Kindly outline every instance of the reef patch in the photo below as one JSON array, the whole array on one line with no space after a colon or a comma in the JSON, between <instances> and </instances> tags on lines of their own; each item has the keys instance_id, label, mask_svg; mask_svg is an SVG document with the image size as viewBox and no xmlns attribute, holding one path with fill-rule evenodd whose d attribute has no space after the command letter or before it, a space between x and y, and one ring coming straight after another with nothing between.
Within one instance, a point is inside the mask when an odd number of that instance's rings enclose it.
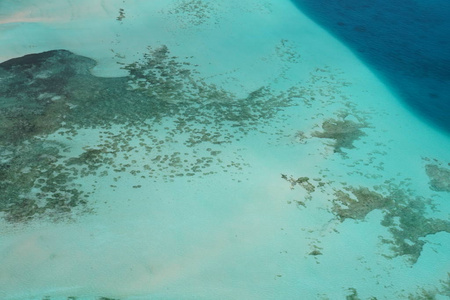
<instances>
[{"instance_id":1,"label":"reef patch","mask_svg":"<svg viewBox=\"0 0 450 300\"><path fill-rule=\"evenodd\" d=\"M430 184L430 189L440 192L450 192L450 169L445 167L434 164L427 164L425 167L426 173L430 179L429 186Z\"/></svg>"},{"instance_id":2,"label":"reef patch","mask_svg":"<svg viewBox=\"0 0 450 300\"><path fill-rule=\"evenodd\" d=\"M440 232L445 232L450 233L450 221L432 218L427 218L427 211L432 205L431 200L409 194L408 192L399 188L395 187L384 188L385 194L373 191L366 187L348 187L343 190L336 191L333 203L332 211L342 222L347 219L364 220L367 215L374 210L380 210L384 213L381 225L387 227L392 236L391 238L383 238L382 242L388 244L394 253L392 257L399 256L407 256L411 263L415 263L418 259L425 243L424 238L428 235L434 234Z\"/></svg>"},{"instance_id":3,"label":"reef patch","mask_svg":"<svg viewBox=\"0 0 450 300\"><path fill-rule=\"evenodd\" d=\"M367 127L367 124L359 122L358 123L350 120L340 119L326 119L322 124L322 131L315 131L310 136L325 139L331 139L335 141L329 146L332 146L335 153L343 153L342 149L352 149L356 147L353 144L355 141L366 135L361 129Z\"/></svg>"},{"instance_id":4,"label":"reef patch","mask_svg":"<svg viewBox=\"0 0 450 300\"><path fill-rule=\"evenodd\" d=\"M97 64L94 60L74 54L66 50L57 50L16 58L0 64L0 201L0 212L9 222L24 222L38 217L56 219L70 218L73 214L91 211L88 204L94 200L90 195L100 177L113 176L114 182L120 182L122 174L127 173L137 178L133 187L143 186L136 181L161 179L168 183L180 177L206 176L220 172L242 172L248 165L235 149L232 157L221 155L227 146L253 132L265 132L265 127L272 129L283 122L281 112L287 107L297 105L293 99L286 94L275 92L268 86L263 86L243 97L237 97L232 93L205 81L199 77L195 67L188 60L172 56L166 45L155 48L150 47L140 60L121 67L128 72L129 76L114 78L104 78L93 76L89 70ZM82 153L72 151L71 146L81 130L85 134L86 130L97 138L82 145ZM80 185L80 178L89 177L94 185L87 187Z\"/></svg>"}]
</instances>

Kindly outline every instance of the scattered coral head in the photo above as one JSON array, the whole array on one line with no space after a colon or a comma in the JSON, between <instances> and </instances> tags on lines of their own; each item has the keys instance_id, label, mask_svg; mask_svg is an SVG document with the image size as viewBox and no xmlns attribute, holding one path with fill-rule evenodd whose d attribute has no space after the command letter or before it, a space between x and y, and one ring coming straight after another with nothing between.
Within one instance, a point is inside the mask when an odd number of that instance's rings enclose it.
<instances>
[{"instance_id":1,"label":"scattered coral head","mask_svg":"<svg viewBox=\"0 0 450 300\"><path fill-rule=\"evenodd\" d=\"M355 148L353 142L360 139L360 137L367 135L360 129L367 127L366 123L357 123L349 120L345 120L327 119L322 124L322 132L316 131L312 133L313 138L314 137L329 139L333 139L335 141L332 145L334 149L334 152L342 153L342 148L351 149Z\"/></svg>"},{"instance_id":2,"label":"scattered coral head","mask_svg":"<svg viewBox=\"0 0 450 300\"><path fill-rule=\"evenodd\" d=\"M432 190L441 192L442 191L446 192L450 192L450 169L449 169L432 164L428 164L425 168L427 174L430 179L429 185Z\"/></svg>"}]
</instances>

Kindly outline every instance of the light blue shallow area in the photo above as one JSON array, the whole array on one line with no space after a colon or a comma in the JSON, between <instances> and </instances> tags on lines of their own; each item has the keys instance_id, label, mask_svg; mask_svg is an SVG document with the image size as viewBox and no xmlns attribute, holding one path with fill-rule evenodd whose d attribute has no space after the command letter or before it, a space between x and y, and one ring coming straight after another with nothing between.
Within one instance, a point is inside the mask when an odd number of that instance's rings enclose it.
<instances>
[{"instance_id":1,"label":"light blue shallow area","mask_svg":"<svg viewBox=\"0 0 450 300\"><path fill-rule=\"evenodd\" d=\"M450 241L450 140L443 130L410 110L399 92L401 86L384 78L382 67L390 67L390 72L414 73L401 79L413 83L417 74L385 61L378 69L336 34L332 37L330 27L315 23L290 0L231 0L227 1L189 0L154 1L26 0L0 3L0 212L0 299L103 299L449 299ZM368 3L351 3L349 10L367 9L371 12L385 2ZM370 42L358 40L363 48L385 45L383 38L372 36ZM337 26L347 28L355 20L337 12L342 19ZM411 52L393 55L396 60L406 62L414 56ZM354 27L354 36L372 32L370 27ZM429 79L435 83L438 70L430 63ZM410 17L415 10L406 9L420 2L403 5ZM423 68L426 61L421 61L408 69ZM329 5L338 12L342 1ZM387 17L398 14L388 8ZM409 36L405 45L414 45Z\"/></svg>"}]
</instances>

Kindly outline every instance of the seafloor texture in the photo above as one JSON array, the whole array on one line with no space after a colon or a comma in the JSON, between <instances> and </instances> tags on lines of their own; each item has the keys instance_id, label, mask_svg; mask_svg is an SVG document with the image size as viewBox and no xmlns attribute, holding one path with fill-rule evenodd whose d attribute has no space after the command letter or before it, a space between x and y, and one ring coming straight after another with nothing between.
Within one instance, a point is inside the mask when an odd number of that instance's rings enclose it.
<instances>
[{"instance_id":1,"label":"seafloor texture","mask_svg":"<svg viewBox=\"0 0 450 300\"><path fill-rule=\"evenodd\" d=\"M54 1L44 1L37 8L31 0L13 4L0 3L0 44L9 46L1 50L0 86L0 299L445 299L450 297L449 257L450 247L450 140L411 115L351 53L305 17L288 1L231 1L224 3L196 0L135 2L131 1Z\"/></svg>"}]
</instances>

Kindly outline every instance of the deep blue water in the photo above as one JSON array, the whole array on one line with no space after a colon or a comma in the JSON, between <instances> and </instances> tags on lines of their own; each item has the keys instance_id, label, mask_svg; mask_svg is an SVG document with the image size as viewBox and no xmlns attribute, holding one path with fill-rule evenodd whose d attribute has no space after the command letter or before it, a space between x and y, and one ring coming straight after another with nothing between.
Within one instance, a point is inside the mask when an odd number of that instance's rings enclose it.
<instances>
[{"instance_id":1,"label":"deep blue water","mask_svg":"<svg viewBox=\"0 0 450 300\"><path fill-rule=\"evenodd\" d=\"M412 110L428 121L450 133L450 0L445 0L292 0L304 13L344 43L378 75Z\"/></svg>"}]
</instances>

